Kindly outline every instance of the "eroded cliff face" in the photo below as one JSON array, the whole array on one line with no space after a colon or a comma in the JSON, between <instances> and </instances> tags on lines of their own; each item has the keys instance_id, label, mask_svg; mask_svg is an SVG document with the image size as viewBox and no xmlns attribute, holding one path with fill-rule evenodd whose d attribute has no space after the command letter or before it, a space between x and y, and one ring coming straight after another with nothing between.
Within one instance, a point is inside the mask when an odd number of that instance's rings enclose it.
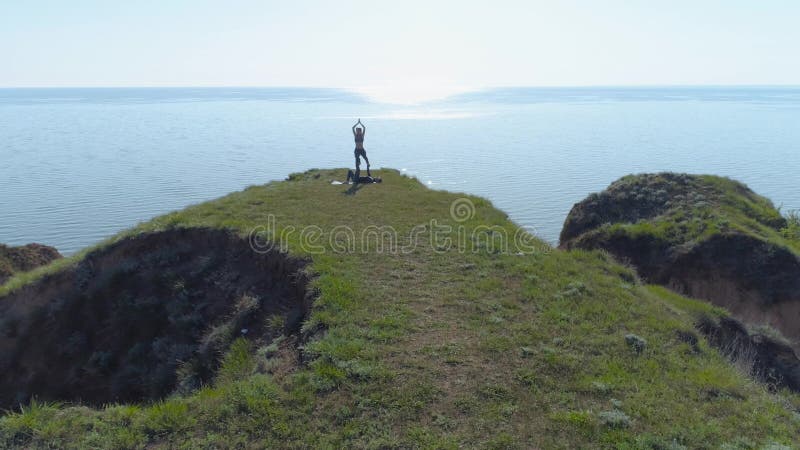
<instances>
[{"instance_id":1,"label":"eroded cliff face","mask_svg":"<svg viewBox=\"0 0 800 450\"><path fill-rule=\"evenodd\" d=\"M707 338L710 345L718 350L732 361L742 370L772 388L786 387L796 392L800 392L800 362L792 348L788 345L763 335L750 333L742 323L732 318L723 318L716 320L703 316L697 323L698 330Z\"/></svg>"},{"instance_id":2,"label":"eroded cliff face","mask_svg":"<svg viewBox=\"0 0 800 450\"><path fill-rule=\"evenodd\" d=\"M787 224L772 204L738 183L720 178L670 174L629 176L611 185L607 191L592 195L574 206L567 219L561 235L561 248L604 249L620 260L635 267L642 278L650 283L663 285L683 295L703 299L729 310L736 319L750 326L768 325L780 331L790 342L788 346L767 336L751 335L763 352L781 350L782 357L797 360L796 356L787 356L786 347L797 352L800 348L800 259L794 250L780 238L780 229ZM791 385L800 390L800 373ZM770 359L762 356L761 362Z\"/></svg>"},{"instance_id":3,"label":"eroded cliff face","mask_svg":"<svg viewBox=\"0 0 800 450\"><path fill-rule=\"evenodd\" d=\"M252 250L247 240L222 230L202 229L177 229L127 238L89 254L76 265L44 277L0 299L0 408L13 408L34 396L41 400L65 400L98 405L113 402L138 401L163 397L178 389L190 389L212 380L222 355L233 340L243 336L255 344L266 345L278 336L296 331L309 310L311 301L304 269L306 262L275 251L259 253Z\"/></svg>"},{"instance_id":4,"label":"eroded cliff face","mask_svg":"<svg viewBox=\"0 0 800 450\"><path fill-rule=\"evenodd\" d=\"M28 271L47 264L62 257L60 253L53 247L35 243L22 246L13 247L0 244L0 284L4 283L12 276L18 272Z\"/></svg>"},{"instance_id":5,"label":"eroded cliff face","mask_svg":"<svg viewBox=\"0 0 800 450\"><path fill-rule=\"evenodd\" d=\"M767 324L779 330L798 347L800 340L800 259L790 251L749 236L733 234L715 236L701 243L685 254L676 255L675 259L656 281L678 292L691 297L706 299L729 310L733 315L748 324Z\"/></svg>"}]
</instances>

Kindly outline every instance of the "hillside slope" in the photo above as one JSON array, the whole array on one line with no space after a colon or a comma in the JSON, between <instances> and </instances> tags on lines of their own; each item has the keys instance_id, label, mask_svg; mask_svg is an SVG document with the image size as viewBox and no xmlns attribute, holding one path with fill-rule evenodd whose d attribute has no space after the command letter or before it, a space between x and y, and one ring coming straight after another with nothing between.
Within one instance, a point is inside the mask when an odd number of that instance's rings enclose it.
<instances>
[{"instance_id":1,"label":"hillside slope","mask_svg":"<svg viewBox=\"0 0 800 450\"><path fill-rule=\"evenodd\" d=\"M313 170L156 218L65 262L13 279L0 288L0 304L22 305L25 291L46 291L55 280L73 280L77 289L65 306L82 305L80 317L102 323L124 305L140 305L149 298L158 298L179 322L206 320L225 335L222 360L204 366L211 370L199 389L181 384L186 366L159 364L179 371L172 396L146 395L140 403L121 404L93 396L92 407L77 405L62 392L25 392L39 399L0 418L0 447L115 448L463 448L759 448L769 445L800 445L800 398L784 391L772 393L747 378L693 331L697 319L720 320L726 312L656 287L638 284L634 274L602 253L579 250L562 253L527 235L483 198L432 190L394 171L382 170L383 184L354 187L330 184L330 179L342 179L346 170ZM163 233L192 233L196 230L230 230L229 247L246 238L251 249L239 249L224 258L225 268L258 263L252 253L275 256L259 270L278 285L297 286L299 273L311 280L302 297L314 300L299 326L287 326L286 315L266 314L275 297L247 272L237 284L236 270L222 271L220 289L241 288L234 294L260 293L260 299L246 308L261 325L241 325L238 306L208 320L182 308L201 291L192 289L219 266L202 258L212 257L201 238L177 252ZM27 313L19 307L17 321L28 325L4 331L7 341L59 317L58 294ZM124 359L99 342L79 351L86 356L101 352L90 367L113 369ZM93 264L92 276L81 285L82 262L93 258L106 264ZM158 245L139 251L127 243L155 236ZM277 255L303 262L303 270L278 270L286 264ZM48 354L27 354L23 361L47 360ZM153 339L175 332L169 327L154 331ZM102 258L116 250L128 252L124 258ZM121 286L127 300L119 303L114 286ZM135 286L159 286L158 295ZM149 256L137 266L136 250ZM143 277L135 283L125 282L132 273ZM205 355L196 347L189 355Z\"/></svg>"},{"instance_id":2,"label":"hillside slope","mask_svg":"<svg viewBox=\"0 0 800 450\"><path fill-rule=\"evenodd\" d=\"M574 206L565 223L561 239L564 248L604 249L633 264L642 276L650 282L664 285L682 294L705 299L730 310L747 324L774 326L792 341L800 341L800 240L796 231L798 223L789 223L769 201L738 182L720 177L664 173L629 176L618 180L601 193L592 195Z\"/></svg>"}]
</instances>

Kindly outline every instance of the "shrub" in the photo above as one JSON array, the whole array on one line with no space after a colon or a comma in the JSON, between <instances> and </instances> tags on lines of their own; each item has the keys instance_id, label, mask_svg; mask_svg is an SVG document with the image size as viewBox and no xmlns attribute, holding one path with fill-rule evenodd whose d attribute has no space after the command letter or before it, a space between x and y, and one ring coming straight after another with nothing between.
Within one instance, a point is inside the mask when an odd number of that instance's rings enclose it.
<instances>
[{"instance_id":1,"label":"shrub","mask_svg":"<svg viewBox=\"0 0 800 450\"><path fill-rule=\"evenodd\" d=\"M647 341L643 338L634 334L626 334L625 337L625 341L629 347L631 347L637 354L641 354L645 349L647 345Z\"/></svg>"},{"instance_id":2,"label":"shrub","mask_svg":"<svg viewBox=\"0 0 800 450\"><path fill-rule=\"evenodd\" d=\"M782 235L786 238L791 240L800 241L800 210L789 211L786 218L787 224L781 231Z\"/></svg>"},{"instance_id":3,"label":"shrub","mask_svg":"<svg viewBox=\"0 0 800 450\"><path fill-rule=\"evenodd\" d=\"M142 419L142 426L147 433L152 434L159 434L177 431L188 428L193 424L194 420L189 414L188 404L176 399L159 402L146 410Z\"/></svg>"},{"instance_id":4,"label":"shrub","mask_svg":"<svg viewBox=\"0 0 800 450\"><path fill-rule=\"evenodd\" d=\"M260 309L260 298L249 295L243 295L237 302L234 309L237 322L244 322L253 316Z\"/></svg>"},{"instance_id":5,"label":"shrub","mask_svg":"<svg viewBox=\"0 0 800 450\"><path fill-rule=\"evenodd\" d=\"M623 412L616 409L613 410L600 412L598 416L600 423L609 428L617 429L626 428L631 425L631 419Z\"/></svg>"},{"instance_id":6,"label":"shrub","mask_svg":"<svg viewBox=\"0 0 800 450\"><path fill-rule=\"evenodd\" d=\"M8 440L12 442L19 443L20 439L32 437L37 429L41 428L42 424L51 419L58 411L61 407L61 404L44 402L39 401L34 397L30 402L28 406L22 406L19 413L12 413L0 418L0 438L5 438L0 441L0 447L3 447L3 440Z\"/></svg>"},{"instance_id":7,"label":"shrub","mask_svg":"<svg viewBox=\"0 0 800 450\"><path fill-rule=\"evenodd\" d=\"M346 371L328 362L320 360L316 360L313 364L314 374L313 373L312 384L316 391L322 392L334 390L342 384L346 378Z\"/></svg>"},{"instance_id":8,"label":"shrub","mask_svg":"<svg viewBox=\"0 0 800 450\"><path fill-rule=\"evenodd\" d=\"M233 326L230 323L226 322L225 323L215 326L204 336L201 344L200 353L208 357L215 357L221 355L233 338L235 334Z\"/></svg>"},{"instance_id":9,"label":"shrub","mask_svg":"<svg viewBox=\"0 0 800 450\"><path fill-rule=\"evenodd\" d=\"M286 321L285 317L279 314L273 314L265 319L265 325L267 330L277 333L283 332L286 326Z\"/></svg>"},{"instance_id":10,"label":"shrub","mask_svg":"<svg viewBox=\"0 0 800 450\"><path fill-rule=\"evenodd\" d=\"M242 379L251 374L255 367L255 361L253 356L250 351L250 346L248 341L244 338L238 338L233 343L224 358L218 376L218 382L229 382Z\"/></svg>"}]
</instances>

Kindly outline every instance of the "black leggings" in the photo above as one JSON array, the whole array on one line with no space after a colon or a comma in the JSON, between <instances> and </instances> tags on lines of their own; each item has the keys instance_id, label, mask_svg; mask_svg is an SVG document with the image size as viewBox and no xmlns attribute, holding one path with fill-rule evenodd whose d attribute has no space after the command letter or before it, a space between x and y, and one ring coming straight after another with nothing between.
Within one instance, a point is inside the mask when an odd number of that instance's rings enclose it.
<instances>
[{"instance_id":1,"label":"black leggings","mask_svg":"<svg viewBox=\"0 0 800 450\"><path fill-rule=\"evenodd\" d=\"M370 171L370 164L366 154L366 152L363 148L361 149L355 148L354 152L356 167L356 176L360 176L360 162L361 164L360 158L363 157L367 164L367 170L368 176L371 176Z\"/></svg>"}]
</instances>

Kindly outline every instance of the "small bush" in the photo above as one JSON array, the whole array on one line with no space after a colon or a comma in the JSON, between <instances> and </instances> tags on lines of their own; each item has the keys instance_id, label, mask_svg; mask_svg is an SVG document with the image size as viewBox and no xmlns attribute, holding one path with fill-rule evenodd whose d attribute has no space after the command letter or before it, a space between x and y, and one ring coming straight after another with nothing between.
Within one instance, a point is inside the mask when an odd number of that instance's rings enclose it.
<instances>
[{"instance_id":1,"label":"small bush","mask_svg":"<svg viewBox=\"0 0 800 450\"><path fill-rule=\"evenodd\" d=\"M218 382L224 383L242 379L246 377L252 373L255 367L255 361L253 356L250 351L250 346L248 341L244 338L238 338L233 343L224 358L218 374Z\"/></svg>"},{"instance_id":2,"label":"small bush","mask_svg":"<svg viewBox=\"0 0 800 450\"><path fill-rule=\"evenodd\" d=\"M643 338L634 334L626 334L625 337L625 341L629 347L633 349L637 354L641 354L645 350L647 345L647 341Z\"/></svg>"},{"instance_id":3,"label":"small bush","mask_svg":"<svg viewBox=\"0 0 800 450\"><path fill-rule=\"evenodd\" d=\"M781 231L782 235L787 239L788 239L800 242L800 210L789 211L786 218L787 224Z\"/></svg>"},{"instance_id":4,"label":"small bush","mask_svg":"<svg viewBox=\"0 0 800 450\"><path fill-rule=\"evenodd\" d=\"M609 428L616 429L628 428L632 423L630 418L626 414L621 411L614 409L614 410L599 412L598 418L601 424Z\"/></svg>"},{"instance_id":5,"label":"small bush","mask_svg":"<svg viewBox=\"0 0 800 450\"><path fill-rule=\"evenodd\" d=\"M270 316L266 319L265 323L267 330L274 332L283 332L286 326L286 321L285 317L279 314L275 314Z\"/></svg>"},{"instance_id":6,"label":"small bush","mask_svg":"<svg viewBox=\"0 0 800 450\"><path fill-rule=\"evenodd\" d=\"M227 322L214 327L204 336L201 348L200 353L208 355L221 355L223 351L233 338L235 333L231 324Z\"/></svg>"},{"instance_id":7,"label":"small bush","mask_svg":"<svg viewBox=\"0 0 800 450\"><path fill-rule=\"evenodd\" d=\"M312 380L312 384L316 390L322 392L334 390L343 383L346 377L346 371L327 362L318 360L313 364L314 372Z\"/></svg>"},{"instance_id":8,"label":"small bush","mask_svg":"<svg viewBox=\"0 0 800 450\"><path fill-rule=\"evenodd\" d=\"M260 300L256 297L248 295L243 295L238 301L235 306L235 313L237 317L241 320L245 320L256 313L260 307Z\"/></svg>"},{"instance_id":9,"label":"small bush","mask_svg":"<svg viewBox=\"0 0 800 450\"><path fill-rule=\"evenodd\" d=\"M162 401L145 410L142 420L141 425L148 434L161 434L178 431L188 428L193 425L194 420L189 414L189 410L187 404L178 400Z\"/></svg>"},{"instance_id":10,"label":"small bush","mask_svg":"<svg viewBox=\"0 0 800 450\"><path fill-rule=\"evenodd\" d=\"M110 405L105 408L109 422L120 425L128 426L132 424L135 417L141 413L142 408L137 405L132 405L125 404L121 405Z\"/></svg>"},{"instance_id":11,"label":"small bush","mask_svg":"<svg viewBox=\"0 0 800 450\"><path fill-rule=\"evenodd\" d=\"M20 439L32 437L37 429L41 428L42 425L53 417L62 406L58 403L53 403L41 402L33 398L30 402L28 406L22 406L20 413L13 413L0 418L0 438L6 438L14 442L20 442ZM0 448L3 443L0 439Z\"/></svg>"}]
</instances>

